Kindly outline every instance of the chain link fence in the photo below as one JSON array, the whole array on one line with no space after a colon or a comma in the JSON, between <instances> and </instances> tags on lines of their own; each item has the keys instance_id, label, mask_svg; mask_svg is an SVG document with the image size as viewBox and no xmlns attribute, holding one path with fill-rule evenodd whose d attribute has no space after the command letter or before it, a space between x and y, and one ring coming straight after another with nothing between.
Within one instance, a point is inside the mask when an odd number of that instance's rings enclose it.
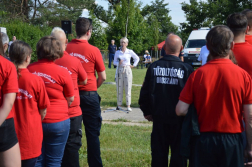
<instances>
[{"instance_id":1,"label":"chain link fence","mask_svg":"<svg viewBox=\"0 0 252 167\"><path fill-rule=\"evenodd\" d=\"M108 63L109 61L109 51L107 50L100 50L101 53L103 58L104 63Z\"/></svg>"}]
</instances>

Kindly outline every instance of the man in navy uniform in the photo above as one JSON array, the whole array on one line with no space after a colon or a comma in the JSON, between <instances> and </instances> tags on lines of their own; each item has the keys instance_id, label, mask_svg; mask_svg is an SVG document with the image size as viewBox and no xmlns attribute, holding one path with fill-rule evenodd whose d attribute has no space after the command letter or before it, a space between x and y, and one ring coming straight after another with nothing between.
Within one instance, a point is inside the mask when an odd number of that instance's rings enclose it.
<instances>
[{"instance_id":1,"label":"man in navy uniform","mask_svg":"<svg viewBox=\"0 0 252 167\"><path fill-rule=\"evenodd\" d=\"M181 38L174 34L169 34L166 39L165 46L165 50L166 54L162 58L157 61L152 63L149 67L147 71L143 85L140 92L139 104L142 111L146 119L153 122L153 128L151 136L152 165L152 166L157 167L168 167L168 159L169 147L171 148L171 152L170 167L186 167L186 159L181 156L179 151L180 145L180 132L182 124L182 119L177 116L175 112L175 109L180 93L184 86L189 76L193 72L193 68L189 64L183 63L179 57L179 55L183 48Z\"/></svg>"},{"instance_id":2,"label":"man in navy uniform","mask_svg":"<svg viewBox=\"0 0 252 167\"><path fill-rule=\"evenodd\" d=\"M109 63L108 68L111 68L111 63L114 59L114 56L117 49L117 46L113 43L115 43L115 40L111 40L111 43L108 48L109 52ZM113 67L116 68L116 66Z\"/></svg>"}]
</instances>

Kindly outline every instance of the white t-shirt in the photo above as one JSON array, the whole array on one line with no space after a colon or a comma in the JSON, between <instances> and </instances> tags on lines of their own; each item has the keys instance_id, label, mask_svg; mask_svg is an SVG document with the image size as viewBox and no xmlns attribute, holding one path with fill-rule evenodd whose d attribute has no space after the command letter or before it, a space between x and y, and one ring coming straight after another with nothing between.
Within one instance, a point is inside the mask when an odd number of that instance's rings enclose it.
<instances>
[{"instance_id":1,"label":"white t-shirt","mask_svg":"<svg viewBox=\"0 0 252 167\"><path fill-rule=\"evenodd\" d=\"M202 61L202 65L206 64L208 55L209 55L209 51L206 46L205 44L201 49L200 54L198 58L198 61Z\"/></svg>"},{"instance_id":2,"label":"white t-shirt","mask_svg":"<svg viewBox=\"0 0 252 167\"><path fill-rule=\"evenodd\" d=\"M121 61L122 59L122 63L121 66L126 66L131 65L130 62L131 56L134 60L134 64L132 65L136 67L139 61L139 58L133 50L129 49L126 48L125 52L120 51L122 50L117 50L115 53L114 61L113 63L114 65L118 65L119 63L118 57Z\"/></svg>"}]
</instances>

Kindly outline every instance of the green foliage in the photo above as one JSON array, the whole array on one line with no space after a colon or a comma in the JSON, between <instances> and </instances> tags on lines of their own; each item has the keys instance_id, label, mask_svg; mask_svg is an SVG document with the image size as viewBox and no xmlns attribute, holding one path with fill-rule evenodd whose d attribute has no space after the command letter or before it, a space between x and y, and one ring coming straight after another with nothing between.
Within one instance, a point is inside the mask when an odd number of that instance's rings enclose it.
<instances>
[{"instance_id":1,"label":"green foliage","mask_svg":"<svg viewBox=\"0 0 252 167\"><path fill-rule=\"evenodd\" d=\"M14 22L1 24L1 26L6 27L8 36L9 36L10 40L11 40L14 35L17 37L17 40L21 40L29 44L33 50L32 57L31 61L33 62L37 60L36 51L36 45L40 38L47 35L50 35L50 33L52 29L48 27L40 27L32 25L16 20L12 21Z\"/></svg>"},{"instance_id":2,"label":"green foliage","mask_svg":"<svg viewBox=\"0 0 252 167\"><path fill-rule=\"evenodd\" d=\"M244 0L212 0L204 1L190 0L190 4L188 4L184 2L182 4L182 9L185 13L187 23L181 23L181 30L183 35L188 36L191 31L196 28L205 27L210 27L214 25L225 24L226 24L226 20L229 14L231 14L235 12L240 12L244 10L245 9L251 9L252 7L252 1Z\"/></svg>"},{"instance_id":3,"label":"green foliage","mask_svg":"<svg viewBox=\"0 0 252 167\"><path fill-rule=\"evenodd\" d=\"M58 26L61 24L60 20L76 20L82 13L83 9L91 9L95 7L95 0L46 0L42 1L40 0L24 0L26 1L16 0L10 1L6 0L2 0L1 3L0 7L0 11L2 11L6 12L7 17L4 17L2 21L12 22L12 19L16 19L18 18L23 21L37 25L52 26L50 27Z\"/></svg>"},{"instance_id":4,"label":"green foliage","mask_svg":"<svg viewBox=\"0 0 252 167\"><path fill-rule=\"evenodd\" d=\"M108 38L109 36L108 41L112 40L110 39L115 39L117 47L118 46L120 46L120 42L119 44L121 38L127 36L128 40L129 38L129 43L128 48L132 49L138 54L142 52L145 49L143 44L146 37L146 28L147 26L142 15L141 16L140 4L139 4L134 0L121 0L121 2L116 5L113 19L109 22L107 32ZM128 18L128 25L127 22L127 16Z\"/></svg>"},{"instance_id":5,"label":"green foliage","mask_svg":"<svg viewBox=\"0 0 252 167\"><path fill-rule=\"evenodd\" d=\"M91 15L92 23L93 26L92 35L89 41L89 43L97 47L101 50L107 50L108 47L107 36L105 32L106 32L106 28L105 28L101 25L102 23L97 17L96 18L92 12L91 11L89 15Z\"/></svg>"},{"instance_id":6,"label":"green foliage","mask_svg":"<svg viewBox=\"0 0 252 167\"><path fill-rule=\"evenodd\" d=\"M169 16L170 9L169 11L168 7L169 3L164 3L164 0L156 0L151 2L151 5L146 5L142 10L141 14L147 19L147 23L152 26L153 18L154 15L159 23L158 27L159 31L159 38L158 43L162 42L166 37L169 32L174 32L175 34L178 30L178 27L171 22L171 16ZM155 26L157 26L156 24ZM155 46L154 44L153 46Z\"/></svg>"}]
</instances>

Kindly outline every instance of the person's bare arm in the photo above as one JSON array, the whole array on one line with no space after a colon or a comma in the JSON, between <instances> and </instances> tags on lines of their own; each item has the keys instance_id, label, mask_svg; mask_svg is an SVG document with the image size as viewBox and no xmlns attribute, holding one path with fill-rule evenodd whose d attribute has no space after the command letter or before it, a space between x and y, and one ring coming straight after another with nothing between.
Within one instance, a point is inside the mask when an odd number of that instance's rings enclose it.
<instances>
[{"instance_id":1,"label":"person's bare arm","mask_svg":"<svg viewBox=\"0 0 252 167\"><path fill-rule=\"evenodd\" d=\"M79 80L78 85L86 85L87 83L87 79L84 81L80 81Z\"/></svg>"},{"instance_id":2,"label":"person's bare arm","mask_svg":"<svg viewBox=\"0 0 252 167\"><path fill-rule=\"evenodd\" d=\"M74 96L70 97L66 97L66 99L69 107L71 104L74 100Z\"/></svg>"},{"instance_id":3,"label":"person's bare arm","mask_svg":"<svg viewBox=\"0 0 252 167\"><path fill-rule=\"evenodd\" d=\"M11 110L14 103L16 97L16 93L6 93L8 94L4 94L3 97L3 102L1 107L0 108L0 127L2 124L5 120L9 114Z\"/></svg>"},{"instance_id":4,"label":"person's bare arm","mask_svg":"<svg viewBox=\"0 0 252 167\"><path fill-rule=\"evenodd\" d=\"M179 101L176 106L176 114L179 116L185 116L187 114L189 106L191 105L184 102L179 100Z\"/></svg>"},{"instance_id":5,"label":"person's bare arm","mask_svg":"<svg viewBox=\"0 0 252 167\"><path fill-rule=\"evenodd\" d=\"M45 117L47 112L47 108L43 109L39 109L40 115L41 115L41 119L42 121Z\"/></svg>"},{"instance_id":6,"label":"person's bare arm","mask_svg":"<svg viewBox=\"0 0 252 167\"><path fill-rule=\"evenodd\" d=\"M245 122L245 128L247 140L247 146L246 153L248 157L247 156L248 160L248 161L251 165L252 161L252 104L246 104L248 105L243 105L244 114Z\"/></svg>"},{"instance_id":7,"label":"person's bare arm","mask_svg":"<svg viewBox=\"0 0 252 167\"><path fill-rule=\"evenodd\" d=\"M103 72L98 72L97 84L97 88L99 88L106 79L106 75L105 71L101 71Z\"/></svg>"},{"instance_id":8,"label":"person's bare arm","mask_svg":"<svg viewBox=\"0 0 252 167\"><path fill-rule=\"evenodd\" d=\"M183 63L184 61L184 56L181 56L180 58Z\"/></svg>"}]
</instances>

